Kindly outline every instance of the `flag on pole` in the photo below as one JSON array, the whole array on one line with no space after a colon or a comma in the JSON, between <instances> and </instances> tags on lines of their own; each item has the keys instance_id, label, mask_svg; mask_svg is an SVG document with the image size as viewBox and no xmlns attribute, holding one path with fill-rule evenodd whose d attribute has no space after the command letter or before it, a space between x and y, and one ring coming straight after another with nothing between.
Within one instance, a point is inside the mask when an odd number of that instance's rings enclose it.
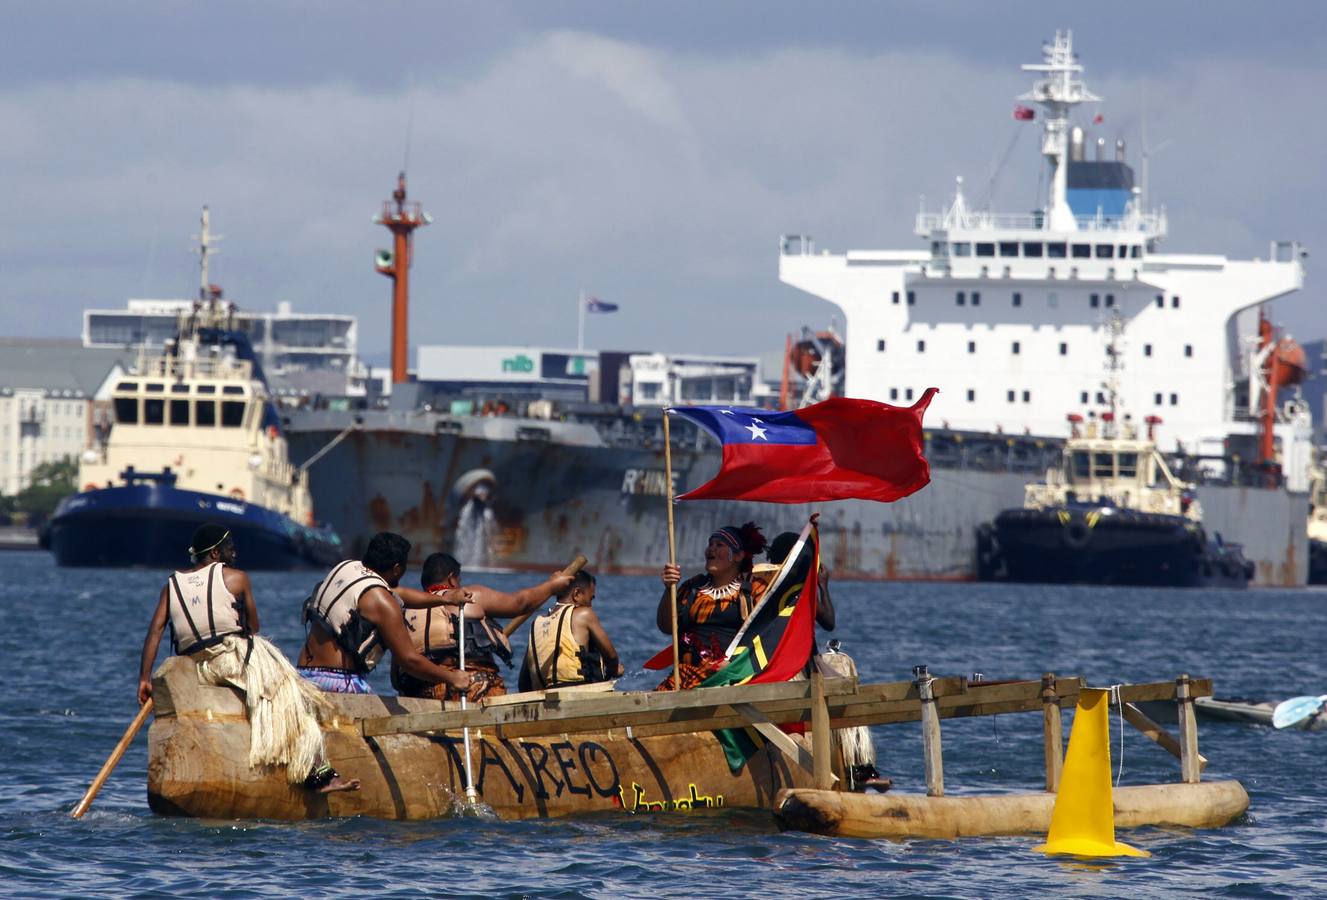
<instances>
[{"instance_id":1,"label":"flag on pole","mask_svg":"<svg viewBox=\"0 0 1327 900\"><path fill-rule=\"evenodd\" d=\"M588 313L610 313L618 311L619 307L618 304L608 302L592 296L587 296L585 300L585 308Z\"/></svg>"},{"instance_id":2,"label":"flag on pole","mask_svg":"<svg viewBox=\"0 0 1327 900\"><path fill-rule=\"evenodd\" d=\"M707 483L680 496L679 500L720 499L791 503L818 502L853 498L890 502L912 494L929 483L929 466L923 454L922 418L937 389L929 387L913 407L899 407L863 399L833 398L799 410L780 412L746 408L703 406L673 408L669 411L705 429L722 443L722 464L719 473Z\"/></svg>"},{"instance_id":3,"label":"flag on pole","mask_svg":"<svg viewBox=\"0 0 1327 900\"><path fill-rule=\"evenodd\" d=\"M1093 124L1102 124L1104 121L1104 117L1100 112L1094 116L1093 120Z\"/></svg>"},{"instance_id":4,"label":"flag on pole","mask_svg":"<svg viewBox=\"0 0 1327 900\"><path fill-rule=\"evenodd\" d=\"M818 600L819 536L813 519L783 562L757 606L729 648L726 665L701 683L701 687L784 682L805 671L814 650L814 628ZM731 770L737 772L764 743L764 739L753 728L716 730Z\"/></svg>"},{"instance_id":5,"label":"flag on pole","mask_svg":"<svg viewBox=\"0 0 1327 900\"><path fill-rule=\"evenodd\" d=\"M1035 111L1031 108L1020 105L1016 105L1013 110L1013 119L1021 121L1031 121L1035 119Z\"/></svg>"}]
</instances>

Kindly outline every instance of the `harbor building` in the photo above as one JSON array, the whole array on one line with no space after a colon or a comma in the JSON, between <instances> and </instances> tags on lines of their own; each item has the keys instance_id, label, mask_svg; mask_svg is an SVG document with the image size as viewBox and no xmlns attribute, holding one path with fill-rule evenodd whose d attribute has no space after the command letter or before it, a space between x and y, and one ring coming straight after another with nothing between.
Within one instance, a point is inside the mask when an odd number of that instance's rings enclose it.
<instances>
[{"instance_id":1,"label":"harbor building","mask_svg":"<svg viewBox=\"0 0 1327 900\"><path fill-rule=\"evenodd\" d=\"M273 313L240 309L235 312L235 328L248 336L275 396L306 396L318 393L333 393L348 396L364 396L368 371L358 355L358 325L356 316L324 313L295 313L290 303L282 301ZM93 309L84 311L82 338L83 346L93 348L160 348L177 335L180 316L194 308L196 301L179 299L129 299L125 309Z\"/></svg>"},{"instance_id":2,"label":"harbor building","mask_svg":"<svg viewBox=\"0 0 1327 900\"><path fill-rule=\"evenodd\" d=\"M42 464L77 457L92 444L96 428L106 426L100 415L101 394L113 379L127 370L132 361L129 354L118 350L84 348L77 340L46 339L0 339L0 494L13 496L28 487L32 470Z\"/></svg>"}]
</instances>

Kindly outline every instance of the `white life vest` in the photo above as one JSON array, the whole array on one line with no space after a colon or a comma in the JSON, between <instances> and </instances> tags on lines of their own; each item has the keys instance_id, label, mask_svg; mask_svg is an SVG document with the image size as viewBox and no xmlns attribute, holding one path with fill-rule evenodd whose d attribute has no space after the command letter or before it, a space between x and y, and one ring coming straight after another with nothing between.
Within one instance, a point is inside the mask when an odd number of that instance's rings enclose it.
<instances>
[{"instance_id":1,"label":"white life vest","mask_svg":"<svg viewBox=\"0 0 1327 900\"><path fill-rule=\"evenodd\" d=\"M203 649L219 643L228 635L245 633L247 624L243 605L226 587L223 575L224 564L217 562L195 571L177 571L169 577L167 586L169 619L175 653L180 654Z\"/></svg>"},{"instance_id":2,"label":"white life vest","mask_svg":"<svg viewBox=\"0 0 1327 900\"><path fill-rule=\"evenodd\" d=\"M455 634L458 617L455 606L439 606L424 608L406 608L404 618L413 646L428 658L436 662L444 658L456 656L458 642ZM468 615L466 621L469 638L466 648L467 660L495 664L494 656L501 658L510 666L511 654L509 641L505 635L487 616L477 617Z\"/></svg>"},{"instance_id":3,"label":"white life vest","mask_svg":"<svg viewBox=\"0 0 1327 900\"><path fill-rule=\"evenodd\" d=\"M384 650L377 628L360 614L358 604L362 594L378 586L391 593L391 588L380 575L356 560L346 560L335 566L304 604L305 621L316 622L335 638L336 642L353 659L357 671L364 673L372 671L382 657Z\"/></svg>"}]
</instances>

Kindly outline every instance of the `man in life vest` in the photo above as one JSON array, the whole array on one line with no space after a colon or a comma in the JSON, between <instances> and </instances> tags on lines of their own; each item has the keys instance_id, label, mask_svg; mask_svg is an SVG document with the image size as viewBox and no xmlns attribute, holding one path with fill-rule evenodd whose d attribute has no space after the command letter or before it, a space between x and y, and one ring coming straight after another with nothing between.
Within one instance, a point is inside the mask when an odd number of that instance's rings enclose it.
<instances>
[{"instance_id":1,"label":"man in life vest","mask_svg":"<svg viewBox=\"0 0 1327 900\"><path fill-rule=\"evenodd\" d=\"M549 612L535 619L519 679L520 691L538 690L608 680L624 674L616 650L591 605L596 595L596 579L582 568L572 579L569 589L560 596Z\"/></svg>"},{"instance_id":2,"label":"man in life vest","mask_svg":"<svg viewBox=\"0 0 1327 900\"><path fill-rule=\"evenodd\" d=\"M195 661L202 682L235 687L242 692L251 729L249 763L254 767L284 766L289 782L322 793L359 789L359 780L341 778L326 761L322 733L314 710L324 702L318 692L303 680L277 648L257 634L260 621L248 575L234 566L236 551L227 528L206 523L195 531L189 550L192 567L172 573L162 590L143 645L138 688L139 704L146 703L153 695L151 674L164 628L169 624L174 652Z\"/></svg>"},{"instance_id":3,"label":"man in life vest","mask_svg":"<svg viewBox=\"0 0 1327 900\"><path fill-rule=\"evenodd\" d=\"M440 666L420 653L411 642L403 617L402 607L467 603L466 592L453 592L448 596L438 596L398 586L407 567L410 542L396 533L382 532L371 538L361 560L345 560L334 567L303 605L309 634L298 658L299 673L324 691L344 693L372 693L365 678L376 666L386 650L391 652L394 664L413 677L428 684L444 683L466 691L472 682L470 674Z\"/></svg>"},{"instance_id":4,"label":"man in life vest","mask_svg":"<svg viewBox=\"0 0 1327 900\"><path fill-rule=\"evenodd\" d=\"M464 607L465 669L474 679L465 697L471 701L507 694L507 688L498 666L499 659L509 667L513 664L510 643L494 618L509 618L527 613L572 584L572 576L555 574L541 584L510 593L479 585L461 586L461 564L447 553L434 553L426 559L421 574L421 583L430 594L464 590L469 601ZM420 609L406 609L405 620L413 646L430 660L445 668L458 670L460 661L457 632L463 617L452 608ZM392 672L394 686L405 696L453 700L460 699L461 691L451 685L425 683L394 664Z\"/></svg>"}]
</instances>

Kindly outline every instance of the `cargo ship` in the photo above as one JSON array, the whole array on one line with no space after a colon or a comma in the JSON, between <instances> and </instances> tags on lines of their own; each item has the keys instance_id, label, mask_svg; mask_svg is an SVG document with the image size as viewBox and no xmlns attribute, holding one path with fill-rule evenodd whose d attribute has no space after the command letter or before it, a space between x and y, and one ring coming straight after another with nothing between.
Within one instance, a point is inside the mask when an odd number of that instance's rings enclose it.
<instances>
[{"instance_id":1,"label":"cargo ship","mask_svg":"<svg viewBox=\"0 0 1327 900\"><path fill-rule=\"evenodd\" d=\"M999 214L969 206L960 181L947 208L915 219L924 249L825 251L803 234L780 238L779 278L836 306L844 321L842 390L850 396L908 405L931 385L941 389L928 414L927 448L933 482L915 495L892 505L851 501L819 505L825 562L845 578L972 580L977 574L977 531L1005 509L1021 506L1029 476L1040 476L1059 456L1066 413L1104 411L1102 329L1117 312L1128 324L1119 390L1142 415L1166 420L1167 454L1192 482L1208 530L1242 544L1256 584L1303 585L1308 555L1304 526L1311 422L1303 406L1279 410L1272 429L1281 481L1248 483L1234 448L1254 440L1258 425L1257 323L1262 305L1303 285L1302 250L1293 242L1274 243L1267 259L1233 260L1217 254L1164 254L1167 213L1150 209L1120 143L1089 135L1094 118L1078 108L1100 100L1086 89L1068 31L1046 45L1031 91L1019 98L1014 117L1041 130L1041 154L1049 170L1044 205L1028 214ZM310 460L309 483L320 509L355 548L380 528L404 532L422 553L448 548L471 567L546 571L581 551L603 572L657 572L667 547L660 395L624 406L545 402L491 406L505 415L458 415L437 404L411 404L405 353L409 265L414 231L428 220L417 204L406 203L404 177L378 220L394 234L395 250L379 253L378 269L394 280L392 398L383 408L292 410L287 430L297 459ZM679 557L698 561L714 524L756 520L770 533L798 528L809 508L702 501L677 506ZM702 484L718 469L719 450L693 431L673 430L673 478L677 492Z\"/></svg>"}]
</instances>

